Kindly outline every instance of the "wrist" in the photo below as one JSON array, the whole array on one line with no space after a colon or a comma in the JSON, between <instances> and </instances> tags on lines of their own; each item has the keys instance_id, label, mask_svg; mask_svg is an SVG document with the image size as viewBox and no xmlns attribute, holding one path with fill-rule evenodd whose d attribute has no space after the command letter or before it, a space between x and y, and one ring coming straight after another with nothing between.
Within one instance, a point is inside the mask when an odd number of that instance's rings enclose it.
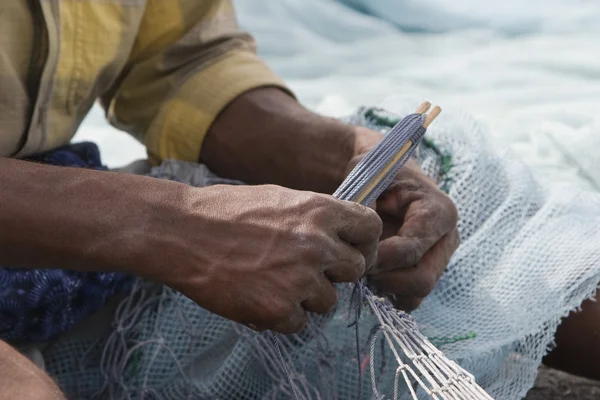
<instances>
[{"instance_id":1,"label":"wrist","mask_svg":"<svg viewBox=\"0 0 600 400\"><path fill-rule=\"evenodd\" d=\"M156 262L162 255L160 247L154 246L156 236L164 233L161 229L167 226L174 230L173 212L179 205L185 202L187 185L181 183L149 177L111 172L103 172L102 176L98 174L83 181L78 191L89 193L89 199L72 197L77 202L87 204L89 208L71 221L72 225L71 231L78 235L78 243L73 248L73 258L90 270L120 272L151 279L162 269L168 268L169 264Z\"/></svg>"},{"instance_id":2,"label":"wrist","mask_svg":"<svg viewBox=\"0 0 600 400\"><path fill-rule=\"evenodd\" d=\"M121 216L123 222L118 230L120 238L114 244L114 252L101 248L97 250L98 255L110 253L114 254L114 259L106 260L113 269L148 279L156 282L165 283L165 278L169 278L168 274L172 273L172 265L177 263L176 259L177 255L170 251L179 240L178 230L186 223L191 209L190 200L197 188L182 183L161 179L144 177L145 185L136 189L124 191L121 201L129 205L129 210ZM179 249L181 253L185 253L185 244Z\"/></svg>"},{"instance_id":3,"label":"wrist","mask_svg":"<svg viewBox=\"0 0 600 400\"><path fill-rule=\"evenodd\" d=\"M341 184L347 176L348 172L348 167L361 149L369 143L371 143L371 139L359 132L355 127L343 123L337 120L315 114L312 124L305 125L303 129L308 131L317 138L321 138L314 141L318 143L306 151L317 157L323 157L320 164L315 161L315 165L311 170L314 174L319 176L327 184L319 192L332 194Z\"/></svg>"},{"instance_id":4,"label":"wrist","mask_svg":"<svg viewBox=\"0 0 600 400\"><path fill-rule=\"evenodd\" d=\"M0 212L0 225L4 226L0 233L0 262L4 265L26 268L46 268L50 267L82 271L117 272L136 272L137 262L144 246L144 236L148 223L152 203L174 191L173 187L156 188L156 179L102 171L52 166L11 159L0 159L0 163L5 174L0 177L0 184L7 189L0 192L0 199L3 206Z\"/></svg>"}]
</instances>

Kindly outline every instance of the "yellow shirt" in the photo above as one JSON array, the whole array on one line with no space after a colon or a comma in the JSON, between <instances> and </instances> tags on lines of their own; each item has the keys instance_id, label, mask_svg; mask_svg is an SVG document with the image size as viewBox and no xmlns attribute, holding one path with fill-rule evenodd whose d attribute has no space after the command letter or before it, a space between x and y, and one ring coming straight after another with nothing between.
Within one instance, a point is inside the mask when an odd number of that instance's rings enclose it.
<instances>
[{"instance_id":1,"label":"yellow shirt","mask_svg":"<svg viewBox=\"0 0 600 400\"><path fill-rule=\"evenodd\" d=\"M239 30L231 0L0 0L0 156L19 157L54 148L69 142L95 101L100 100L112 125L133 135L146 145L150 158L156 161L168 158L197 161L205 134L220 111L232 100L247 90L263 86L277 86L289 91L281 80L257 57L254 39Z\"/></svg>"}]
</instances>

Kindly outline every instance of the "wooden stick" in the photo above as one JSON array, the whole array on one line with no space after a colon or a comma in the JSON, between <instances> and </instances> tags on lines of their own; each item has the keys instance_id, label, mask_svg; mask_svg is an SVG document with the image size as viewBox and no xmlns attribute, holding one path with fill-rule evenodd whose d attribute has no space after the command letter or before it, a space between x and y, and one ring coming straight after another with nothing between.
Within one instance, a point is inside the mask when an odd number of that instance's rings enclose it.
<instances>
[{"instance_id":1,"label":"wooden stick","mask_svg":"<svg viewBox=\"0 0 600 400\"><path fill-rule=\"evenodd\" d=\"M442 110L439 106L435 106L427 116L427 117L423 125L423 127L428 128L431 123L439 116Z\"/></svg>"},{"instance_id":2,"label":"wooden stick","mask_svg":"<svg viewBox=\"0 0 600 400\"><path fill-rule=\"evenodd\" d=\"M377 176L375 176L368 186L363 189L356 197L354 201L358 203L362 202L368 195L385 177L393 167L409 150L412 146L413 142L409 140L399 151L395 156L380 172ZM441 112L441 108L439 106L435 106L427 116L423 125L426 129ZM431 106L430 102L424 102L416 111L417 113L422 114L428 111Z\"/></svg>"},{"instance_id":3,"label":"wooden stick","mask_svg":"<svg viewBox=\"0 0 600 400\"><path fill-rule=\"evenodd\" d=\"M426 101L426 102L423 103L417 108L416 113L423 114L427 112L430 108L431 107L431 103Z\"/></svg>"},{"instance_id":4,"label":"wooden stick","mask_svg":"<svg viewBox=\"0 0 600 400\"><path fill-rule=\"evenodd\" d=\"M374 177L370 184L360 192L354 201L360 204L368 195L385 177L399 160L409 151L413 144L413 142L409 140L400 150L396 155L380 172L376 177Z\"/></svg>"}]
</instances>

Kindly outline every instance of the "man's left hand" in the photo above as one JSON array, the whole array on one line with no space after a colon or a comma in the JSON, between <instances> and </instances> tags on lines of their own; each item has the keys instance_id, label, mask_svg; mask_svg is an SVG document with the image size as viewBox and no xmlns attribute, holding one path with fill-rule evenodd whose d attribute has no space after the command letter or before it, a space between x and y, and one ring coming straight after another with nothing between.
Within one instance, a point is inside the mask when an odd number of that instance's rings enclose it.
<instances>
[{"instance_id":1,"label":"man's left hand","mask_svg":"<svg viewBox=\"0 0 600 400\"><path fill-rule=\"evenodd\" d=\"M383 221L383 232L379 246L377 262L367 273L369 285L377 292L389 298L397 308L407 311L415 310L427 295L431 293L444 271L460 242L457 227L458 213L453 201L437 187L435 183L421 171L418 165L412 159L400 171L391 185L380 197L374 205ZM352 162L352 167L381 137L372 132L358 127L357 155Z\"/></svg>"}]
</instances>

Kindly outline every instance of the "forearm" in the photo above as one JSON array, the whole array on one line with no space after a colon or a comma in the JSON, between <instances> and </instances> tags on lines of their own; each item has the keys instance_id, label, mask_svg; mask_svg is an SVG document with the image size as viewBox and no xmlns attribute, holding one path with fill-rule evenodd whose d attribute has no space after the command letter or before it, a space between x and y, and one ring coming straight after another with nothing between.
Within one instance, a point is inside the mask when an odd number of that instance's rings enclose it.
<instances>
[{"instance_id":1,"label":"forearm","mask_svg":"<svg viewBox=\"0 0 600 400\"><path fill-rule=\"evenodd\" d=\"M50 166L2 158L0 164L0 265L29 268L57 268L87 271L116 271L131 272L144 249L144 231L154 211L161 202L170 201L163 198L176 196L180 184L160 181L162 185L173 184L172 190L154 190L156 179L101 171Z\"/></svg>"},{"instance_id":2,"label":"forearm","mask_svg":"<svg viewBox=\"0 0 600 400\"><path fill-rule=\"evenodd\" d=\"M241 96L229 105L221 114L212 126L202 146L201 160L217 174L255 184L270 183L298 189L332 194L346 176L348 163L356 153L363 140L353 128L333 119L318 115L306 109L290 96L277 89L257 89Z\"/></svg>"}]
</instances>

